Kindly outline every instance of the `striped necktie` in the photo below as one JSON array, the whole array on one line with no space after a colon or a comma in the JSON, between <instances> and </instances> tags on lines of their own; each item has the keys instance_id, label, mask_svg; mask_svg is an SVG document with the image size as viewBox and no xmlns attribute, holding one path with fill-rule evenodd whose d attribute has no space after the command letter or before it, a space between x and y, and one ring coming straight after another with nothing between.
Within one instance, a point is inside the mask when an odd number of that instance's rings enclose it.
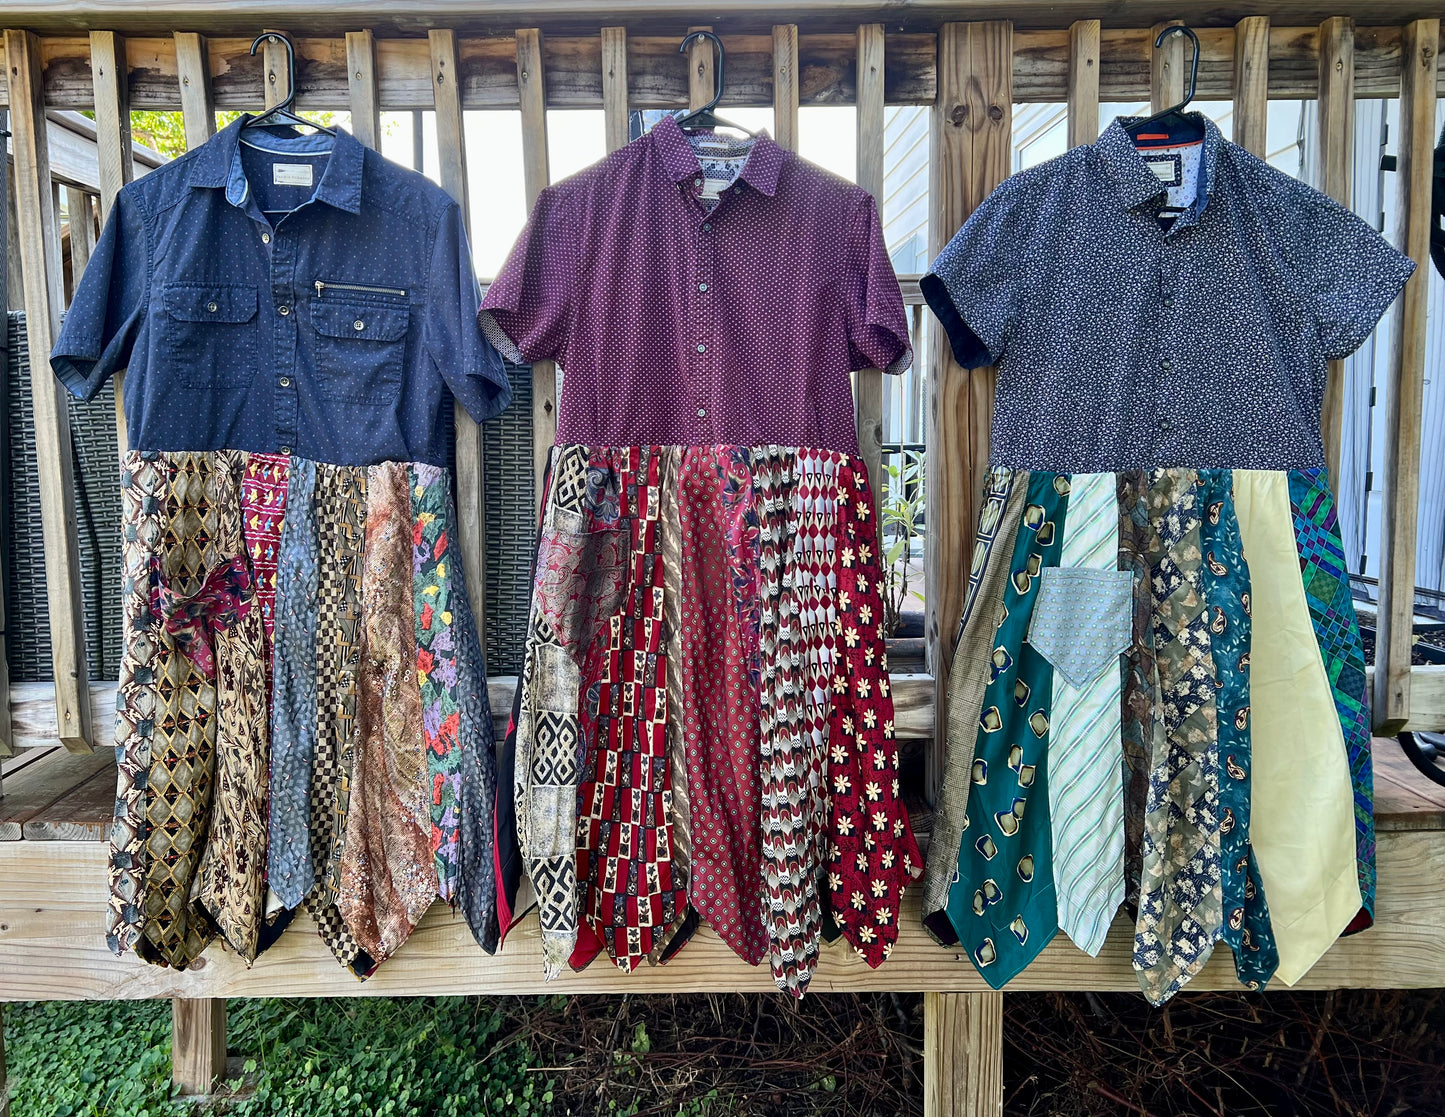
<instances>
[{"instance_id":1,"label":"striped necktie","mask_svg":"<svg viewBox=\"0 0 1445 1117\"><path fill-rule=\"evenodd\" d=\"M1108 658L1107 667L1081 686L1054 672L1051 735L1048 755L1050 814L1053 825L1053 860L1059 927L1090 956L1098 955L1124 894L1124 830L1121 761L1121 675L1117 654ZM1074 474L1059 568L1116 571L1118 564L1118 506L1115 475L1111 473Z\"/></svg>"}]
</instances>

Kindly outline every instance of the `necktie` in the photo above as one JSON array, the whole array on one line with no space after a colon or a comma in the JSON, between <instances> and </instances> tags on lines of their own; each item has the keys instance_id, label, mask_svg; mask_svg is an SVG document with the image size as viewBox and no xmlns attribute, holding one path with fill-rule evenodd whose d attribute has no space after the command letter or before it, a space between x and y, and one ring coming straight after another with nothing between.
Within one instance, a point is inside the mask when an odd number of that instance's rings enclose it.
<instances>
[{"instance_id":1,"label":"necktie","mask_svg":"<svg viewBox=\"0 0 1445 1117\"><path fill-rule=\"evenodd\" d=\"M1209 618L1202 591L1201 526L1197 473L1192 470L1161 470L1150 475L1147 499L1149 518L1156 536L1148 555L1153 608L1153 633L1164 746L1151 757L1142 846L1140 895L1133 962L1147 1000L1161 1005L1203 968L1222 929L1215 669L1210 644Z\"/></svg>"},{"instance_id":2,"label":"necktie","mask_svg":"<svg viewBox=\"0 0 1445 1117\"><path fill-rule=\"evenodd\" d=\"M1012 556L1004 608L993 650L974 751L969 802L958 860L958 874L949 891L947 912L962 943L986 982L998 989L1024 969L1057 932L1045 758L1048 742L1053 671L1046 660L1025 639L1043 568L1058 565L1069 497L1069 479L1064 475L1040 471L1029 473L1027 497Z\"/></svg>"},{"instance_id":3,"label":"necktie","mask_svg":"<svg viewBox=\"0 0 1445 1117\"><path fill-rule=\"evenodd\" d=\"M1363 908L1347 932L1359 931L1373 922L1376 879L1369 707L1362 645L1334 503L1323 469L1289 471L1290 499L1304 587L1311 620L1344 735L1354 797L1357 870Z\"/></svg>"},{"instance_id":4,"label":"necktie","mask_svg":"<svg viewBox=\"0 0 1445 1117\"><path fill-rule=\"evenodd\" d=\"M1055 671L1048 757L1048 787L1053 836L1053 866L1060 928L1086 953L1097 957L1124 893L1123 855L1124 851L1123 785L1120 767L1121 685L1118 651L1112 644L1104 648L1103 671L1081 686ZM1074 474L1059 568L1118 572L1118 500L1114 473ZM1079 632L1067 636L1077 641Z\"/></svg>"},{"instance_id":5,"label":"necktie","mask_svg":"<svg viewBox=\"0 0 1445 1117\"><path fill-rule=\"evenodd\" d=\"M1278 966L1278 954L1258 866L1249 838L1251 757L1249 676L1250 656L1249 574L1233 502L1232 470L1207 470L1200 473L1200 495L1203 508L1201 539L1204 554L1203 587L1210 618L1211 650L1216 669L1220 807L1222 937L1233 953L1239 980L1251 988L1263 989Z\"/></svg>"},{"instance_id":6,"label":"necktie","mask_svg":"<svg viewBox=\"0 0 1445 1117\"><path fill-rule=\"evenodd\" d=\"M305 459L292 459L276 577L276 598L273 634L273 668L271 800L268 885L287 908L296 909L315 882L309 831L310 798L317 725L317 640L318 544L315 505L316 464Z\"/></svg>"}]
</instances>

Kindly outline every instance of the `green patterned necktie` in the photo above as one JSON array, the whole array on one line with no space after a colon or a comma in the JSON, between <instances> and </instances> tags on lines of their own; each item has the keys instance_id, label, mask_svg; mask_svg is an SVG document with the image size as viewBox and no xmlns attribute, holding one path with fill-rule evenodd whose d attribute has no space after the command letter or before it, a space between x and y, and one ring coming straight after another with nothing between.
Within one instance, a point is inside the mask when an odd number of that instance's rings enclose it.
<instances>
[{"instance_id":1,"label":"green patterned necktie","mask_svg":"<svg viewBox=\"0 0 1445 1117\"><path fill-rule=\"evenodd\" d=\"M968 808L958 860L958 874L949 891L947 913L978 970L992 988L999 988L1023 970L1052 939L1057 929L1045 763L1050 715L1052 668L1025 640L1043 568L1058 565L1069 493L1068 476L1046 472L1030 473L1027 501L1015 542L1003 615L988 668L990 679L985 692L973 760Z\"/></svg>"}]
</instances>

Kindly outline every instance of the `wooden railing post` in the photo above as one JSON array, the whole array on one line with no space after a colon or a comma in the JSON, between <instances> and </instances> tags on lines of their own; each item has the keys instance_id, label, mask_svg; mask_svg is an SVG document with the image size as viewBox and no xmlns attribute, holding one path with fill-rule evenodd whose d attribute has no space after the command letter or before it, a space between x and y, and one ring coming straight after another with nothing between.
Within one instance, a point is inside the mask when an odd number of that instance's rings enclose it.
<instances>
[{"instance_id":1,"label":"wooden railing post","mask_svg":"<svg viewBox=\"0 0 1445 1117\"><path fill-rule=\"evenodd\" d=\"M524 190L529 210L550 180L544 70L542 58L542 33L536 29L521 29L516 32L516 59L522 132ZM540 360L532 366L533 430L535 491L536 506L540 510L544 492L543 480L556 434L557 420L557 380L555 363Z\"/></svg>"},{"instance_id":2,"label":"wooden railing post","mask_svg":"<svg viewBox=\"0 0 1445 1117\"><path fill-rule=\"evenodd\" d=\"M603 105L606 146L608 152L615 151L629 143L629 116L627 34L626 27L611 26L601 28Z\"/></svg>"},{"instance_id":3,"label":"wooden railing post","mask_svg":"<svg viewBox=\"0 0 1445 1117\"><path fill-rule=\"evenodd\" d=\"M1003 993L994 991L975 993L924 993L924 1117L1001 1117L1003 1110Z\"/></svg>"},{"instance_id":4,"label":"wooden railing post","mask_svg":"<svg viewBox=\"0 0 1445 1117\"><path fill-rule=\"evenodd\" d=\"M460 541L467 590L480 641L485 642L486 610L486 570L483 459L483 436L481 428L458 402L454 406L454 424L456 444L456 500ZM448 29L429 31L429 39L441 185L460 204L464 223L470 229L470 216L464 124L456 34Z\"/></svg>"},{"instance_id":5,"label":"wooden railing post","mask_svg":"<svg viewBox=\"0 0 1445 1117\"><path fill-rule=\"evenodd\" d=\"M929 373L927 584L929 662L934 675L938 738L928 756L927 790L930 798L940 781L947 716L947 687L955 636L961 613L982 481L987 472L994 387L994 369L963 370L955 360L944 330L933 329ZM943 25L938 32L937 99L933 110L930 182L930 254L935 256L980 203L1011 171L1012 23L1001 21Z\"/></svg>"},{"instance_id":6,"label":"wooden railing post","mask_svg":"<svg viewBox=\"0 0 1445 1117\"><path fill-rule=\"evenodd\" d=\"M1067 141L1069 148L1093 143L1099 136L1099 106L1101 23L1098 19L1077 21L1070 27L1070 47L1068 81L1067 122Z\"/></svg>"},{"instance_id":7,"label":"wooden railing post","mask_svg":"<svg viewBox=\"0 0 1445 1117\"><path fill-rule=\"evenodd\" d=\"M103 221L108 217L117 194L133 177L128 70L124 38L114 32L92 31L89 36L95 112L99 191ZM113 375L113 388L119 453L123 455L128 448L128 434L124 411L124 370Z\"/></svg>"},{"instance_id":8,"label":"wooden railing post","mask_svg":"<svg viewBox=\"0 0 1445 1117\"><path fill-rule=\"evenodd\" d=\"M172 998L172 1083L175 1093L188 1096L211 1094L215 1083L224 1078L226 1063L226 1000L222 998Z\"/></svg>"},{"instance_id":9,"label":"wooden railing post","mask_svg":"<svg viewBox=\"0 0 1445 1117\"><path fill-rule=\"evenodd\" d=\"M49 357L59 325L59 314L63 301L61 256L48 150L39 39L33 33L10 30L5 35L20 254L22 262L35 429L56 708L60 739L70 751L91 752L92 734L88 669L72 470L72 450L67 403L55 378L49 374Z\"/></svg>"},{"instance_id":10,"label":"wooden railing post","mask_svg":"<svg viewBox=\"0 0 1445 1117\"><path fill-rule=\"evenodd\" d=\"M380 102L377 84L375 46L373 34L369 29L345 34L350 107L353 136L366 146L379 151L381 142Z\"/></svg>"},{"instance_id":11,"label":"wooden railing post","mask_svg":"<svg viewBox=\"0 0 1445 1117\"><path fill-rule=\"evenodd\" d=\"M795 24L779 24L772 28L773 47L774 139L781 147L797 152L799 144L799 116L798 29Z\"/></svg>"},{"instance_id":12,"label":"wooden railing post","mask_svg":"<svg viewBox=\"0 0 1445 1117\"><path fill-rule=\"evenodd\" d=\"M1319 93L1317 101L1317 188L1348 208L1352 203L1355 102L1354 79L1354 25L1349 17L1334 17L1324 21L1319 28ZM1329 363L1322 409L1322 434L1331 485L1339 485L1344 418L1344 361Z\"/></svg>"},{"instance_id":13,"label":"wooden railing post","mask_svg":"<svg viewBox=\"0 0 1445 1117\"><path fill-rule=\"evenodd\" d=\"M215 105L209 65L209 53L206 39L199 34L190 32L176 32L174 36L180 92L180 101L187 149L191 150L201 146L215 134Z\"/></svg>"},{"instance_id":14,"label":"wooden railing post","mask_svg":"<svg viewBox=\"0 0 1445 1117\"><path fill-rule=\"evenodd\" d=\"M1422 427L1422 404L1426 340L1431 200L1440 19L1420 19L1407 24L1402 33L1402 74L1399 113L1397 246L1418 264L1397 303L1393 324L1392 350L1385 447L1384 494L1373 706L1375 733L1393 736L1408 722L1410 711L1411 663Z\"/></svg>"},{"instance_id":15,"label":"wooden railing post","mask_svg":"<svg viewBox=\"0 0 1445 1117\"><path fill-rule=\"evenodd\" d=\"M874 195L881 222L883 218L885 170L885 54L884 32L881 24L860 25L857 32L856 153L857 183ZM854 382L857 432L861 457L872 485L875 501L875 516L880 516L888 479L883 475L881 442L882 436L883 376L882 370L864 369L856 373ZM796 39L793 35L793 68L796 72ZM876 521L882 535L882 519ZM915 354L915 360L921 362L924 358ZM794 101L798 92L794 81Z\"/></svg>"},{"instance_id":16,"label":"wooden railing post","mask_svg":"<svg viewBox=\"0 0 1445 1117\"><path fill-rule=\"evenodd\" d=\"M1172 20L1154 25L1150 30L1150 38L1147 45L1150 65L1150 92L1151 110L1157 112L1183 100L1187 76L1186 71L1185 36L1172 34L1157 50L1153 45L1159 34L1168 27L1181 24L1181 20Z\"/></svg>"},{"instance_id":17,"label":"wooden railing post","mask_svg":"<svg viewBox=\"0 0 1445 1117\"><path fill-rule=\"evenodd\" d=\"M1240 20L1235 26L1233 142L1261 158L1266 156L1268 112L1269 35L1270 21L1266 16L1251 16Z\"/></svg>"}]
</instances>

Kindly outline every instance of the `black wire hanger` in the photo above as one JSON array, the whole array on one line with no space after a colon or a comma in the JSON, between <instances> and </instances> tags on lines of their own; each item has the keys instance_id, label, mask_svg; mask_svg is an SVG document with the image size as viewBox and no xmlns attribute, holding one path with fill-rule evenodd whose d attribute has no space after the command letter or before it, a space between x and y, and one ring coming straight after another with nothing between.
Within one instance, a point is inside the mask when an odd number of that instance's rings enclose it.
<instances>
[{"instance_id":1,"label":"black wire hanger","mask_svg":"<svg viewBox=\"0 0 1445 1117\"><path fill-rule=\"evenodd\" d=\"M1199 124L1183 111L1195 97L1201 50L1199 39L1193 30L1186 26L1175 24L1164 28L1155 39L1155 50L1160 49L1168 37L1174 34L1182 34L1189 39L1193 47L1193 56L1188 85L1184 99L1180 102L1148 117L1137 119L1125 125L1125 131L1133 138L1152 126L1171 133L1180 128L1199 130Z\"/></svg>"},{"instance_id":2,"label":"black wire hanger","mask_svg":"<svg viewBox=\"0 0 1445 1117\"><path fill-rule=\"evenodd\" d=\"M284 45L287 57L288 85L288 94L282 101L268 110L246 122L245 129L277 124L286 124L315 129L321 133L335 136L334 130L300 116L291 110L298 93L296 70L295 48L289 37L273 32L266 32L256 37L250 47L250 55L254 57L264 42L278 42Z\"/></svg>"},{"instance_id":3,"label":"black wire hanger","mask_svg":"<svg viewBox=\"0 0 1445 1117\"><path fill-rule=\"evenodd\" d=\"M716 52L714 96L707 104L695 110L684 113L677 118L678 127L685 129L694 128L699 129L725 127L741 132L750 137L756 135L752 131L718 116L713 111L722 99L725 82L725 51L720 37L711 31L700 30L689 33L680 44L678 53L685 53L690 45L699 38L707 39L714 45Z\"/></svg>"}]
</instances>

